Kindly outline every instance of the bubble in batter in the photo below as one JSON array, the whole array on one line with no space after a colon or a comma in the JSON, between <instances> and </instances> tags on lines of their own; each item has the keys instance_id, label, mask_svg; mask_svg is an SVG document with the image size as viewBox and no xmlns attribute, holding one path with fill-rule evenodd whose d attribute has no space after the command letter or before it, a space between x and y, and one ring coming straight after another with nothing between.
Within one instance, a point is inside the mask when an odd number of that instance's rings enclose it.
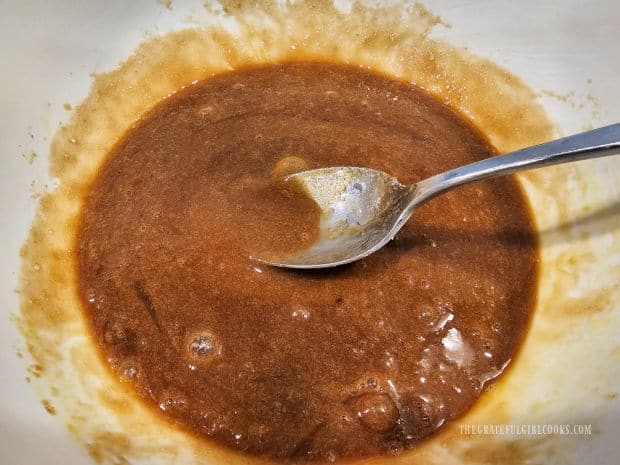
<instances>
[{"instance_id":1,"label":"bubble in batter","mask_svg":"<svg viewBox=\"0 0 620 465\"><path fill-rule=\"evenodd\" d=\"M196 334L189 340L191 341L188 346L189 355L198 362L207 362L213 360L219 352L219 345L215 337L211 333L204 333Z\"/></svg>"},{"instance_id":2,"label":"bubble in batter","mask_svg":"<svg viewBox=\"0 0 620 465\"><path fill-rule=\"evenodd\" d=\"M349 401L351 409L360 422L367 428L373 431L380 432L386 432L392 429L396 426L399 415L398 409L395 403L389 395L384 393L375 392L363 394L355 397Z\"/></svg>"},{"instance_id":3,"label":"bubble in batter","mask_svg":"<svg viewBox=\"0 0 620 465\"><path fill-rule=\"evenodd\" d=\"M300 307L293 310L292 315L293 319L307 320L310 318L311 314L307 309L303 308Z\"/></svg>"}]
</instances>

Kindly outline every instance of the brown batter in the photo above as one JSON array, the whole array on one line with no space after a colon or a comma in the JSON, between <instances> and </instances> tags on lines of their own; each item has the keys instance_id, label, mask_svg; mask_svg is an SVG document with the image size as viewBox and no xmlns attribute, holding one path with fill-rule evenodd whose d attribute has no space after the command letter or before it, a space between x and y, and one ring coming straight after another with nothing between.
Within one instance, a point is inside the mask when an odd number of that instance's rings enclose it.
<instances>
[{"instance_id":1,"label":"brown batter","mask_svg":"<svg viewBox=\"0 0 620 465\"><path fill-rule=\"evenodd\" d=\"M114 149L98 175L85 202L77 245L81 295L97 342L112 368L162 413L200 435L240 451L279 459L330 460L399 452L421 440L468 409L492 379L498 377L516 351L534 300L537 244L524 199L512 178L502 178L461 188L422 206L390 245L359 263L322 272L295 272L263 266L247 257L266 251L287 251L309 245L315 237L318 215L314 204L278 182L288 172L322 166L355 165L384 170L406 183L494 154L482 136L452 111L412 86L355 68L328 64L284 64L248 69L214 77L170 97L142 119Z\"/></svg>"}]
</instances>

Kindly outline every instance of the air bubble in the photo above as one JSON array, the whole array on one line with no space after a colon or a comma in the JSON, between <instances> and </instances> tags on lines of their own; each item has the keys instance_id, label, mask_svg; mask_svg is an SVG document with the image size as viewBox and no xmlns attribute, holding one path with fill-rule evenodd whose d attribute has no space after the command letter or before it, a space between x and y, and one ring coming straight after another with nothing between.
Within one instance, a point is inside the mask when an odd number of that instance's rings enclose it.
<instances>
[{"instance_id":1,"label":"air bubble","mask_svg":"<svg viewBox=\"0 0 620 465\"><path fill-rule=\"evenodd\" d=\"M137 367L132 363L128 363L121 367L120 374L120 376L122 381L129 381L137 378L139 374L139 371Z\"/></svg>"},{"instance_id":2,"label":"air bubble","mask_svg":"<svg viewBox=\"0 0 620 465\"><path fill-rule=\"evenodd\" d=\"M311 315L309 311L305 309L301 308L297 309L292 312L292 317L298 319L307 320L309 319Z\"/></svg>"},{"instance_id":3,"label":"air bubble","mask_svg":"<svg viewBox=\"0 0 620 465\"><path fill-rule=\"evenodd\" d=\"M195 355L202 357L211 355L215 349L214 342L211 337L202 335L194 339L190 345L190 351Z\"/></svg>"},{"instance_id":4,"label":"air bubble","mask_svg":"<svg viewBox=\"0 0 620 465\"><path fill-rule=\"evenodd\" d=\"M389 352L385 353L386 357L384 363L386 368L391 372L394 372L398 370L398 363L395 356L391 353Z\"/></svg>"},{"instance_id":5,"label":"air bubble","mask_svg":"<svg viewBox=\"0 0 620 465\"><path fill-rule=\"evenodd\" d=\"M441 398L434 397L434 395L426 394L424 395L417 395L409 399L407 410L408 421L410 421L419 428L420 427L425 429L431 427L436 426L443 423L442 412L445 406Z\"/></svg>"},{"instance_id":6,"label":"air bubble","mask_svg":"<svg viewBox=\"0 0 620 465\"><path fill-rule=\"evenodd\" d=\"M208 361L214 358L218 354L219 350L218 344L214 336L208 333L201 333L194 336L188 346L188 350L193 359L197 361ZM191 368L195 365L191 364L187 367L192 371L196 368Z\"/></svg>"},{"instance_id":7,"label":"air bubble","mask_svg":"<svg viewBox=\"0 0 620 465\"><path fill-rule=\"evenodd\" d=\"M370 430L377 432L385 432L394 428L399 417L399 413L396 404L388 394L382 393L367 393L352 398L348 402L354 414L359 419L360 423Z\"/></svg>"},{"instance_id":8,"label":"air bubble","mask_svg":"<svg viewBox=\"0 0 620 465\"><path fill-rule=\"evenodd\" d=\"M387 453L390 455L398 455L402 453L404 448L402 444L398 442L393 442L388 445L387 449Z\"/></svg>"}]
</instances>

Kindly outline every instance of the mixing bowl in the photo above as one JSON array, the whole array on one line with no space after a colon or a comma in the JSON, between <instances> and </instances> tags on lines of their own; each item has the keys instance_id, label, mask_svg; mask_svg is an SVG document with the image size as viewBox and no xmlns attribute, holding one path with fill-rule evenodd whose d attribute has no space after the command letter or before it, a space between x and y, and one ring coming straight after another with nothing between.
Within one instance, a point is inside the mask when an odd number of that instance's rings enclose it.
<instances>
[{"instance_id":1,"label":"mixing bowl","mask_svg":"<svg viewBox=\"0 0 620 465\"><path fill-rule=\"evenodd\" d=\"M67 313L72 289L65 229L71 230L71 209L78 205L70 187L80 184L75 166L93 173L112 140L149 107L179 86L238 65L241 55L256 61L334 56L339 60L382 70L421 86L465 113L502 152L548 138L620 121L620 60L618 56L620 4L611 0L581 1L430 1L400 9L400 3L300 2L273 8L266 0L257 3L137 0L132 2L87 0L82 2L58 1L4 2L0 26L3 72L0 77L1 143L1 293L4 315L0 322L0 454L5 465L41 463L256 463L254 459L233 454L196 440L162 420L107 374L88 338L79 314ZM538 463L553 464L617 464L620 424L620 157L540 170L519 176L532 207L541 241L538 299L528 335L513 365L471 411L418 448L395 457L370 459L363 463L455 463L478 464ZM208 28L218 26L230 32L230 43L214 46ZM88 140L72 141L60 128L81 129ZM45 287L53 281L67 293L50 296ZM189 28L195 32L175 34L174 39L158 40L157 36ZM111 72L144 41L145 45L116 72ZM359 45L364 30L379 32ZM29 233L36 209L40 210L34 233ZM56 262L44 253L56 250ZM326 51L329 40L340 45Z\"/></svg>"}]
</instances>

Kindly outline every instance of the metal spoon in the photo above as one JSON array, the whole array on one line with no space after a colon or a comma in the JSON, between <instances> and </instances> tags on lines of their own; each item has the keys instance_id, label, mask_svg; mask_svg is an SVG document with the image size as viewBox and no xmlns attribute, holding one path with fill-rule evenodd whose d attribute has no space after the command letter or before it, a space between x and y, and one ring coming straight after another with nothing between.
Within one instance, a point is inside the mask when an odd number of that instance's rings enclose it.
<instances>
[{"instance_id":1,"label":"metal spoon","mask_svg":"<svg viewBox=\"0 0 620 465\"><path fill-rule=\"evenodd\" d=\"M409 186L402 185L396 179L381 171L357 167L329 167L300 172L286 177L285 182L298 182L316 202L322 211L320 223L319 238L312 246L292 256L273 261L257 258L260 262L279 267L310 269L333 267L349 263L365 257L378 250L391 240L411 216L416 207L433 198L458 186L479 180L545 166L620 154L620 123L615 124L477 162L441 173Z\"/></svg>"}]
</instances>

